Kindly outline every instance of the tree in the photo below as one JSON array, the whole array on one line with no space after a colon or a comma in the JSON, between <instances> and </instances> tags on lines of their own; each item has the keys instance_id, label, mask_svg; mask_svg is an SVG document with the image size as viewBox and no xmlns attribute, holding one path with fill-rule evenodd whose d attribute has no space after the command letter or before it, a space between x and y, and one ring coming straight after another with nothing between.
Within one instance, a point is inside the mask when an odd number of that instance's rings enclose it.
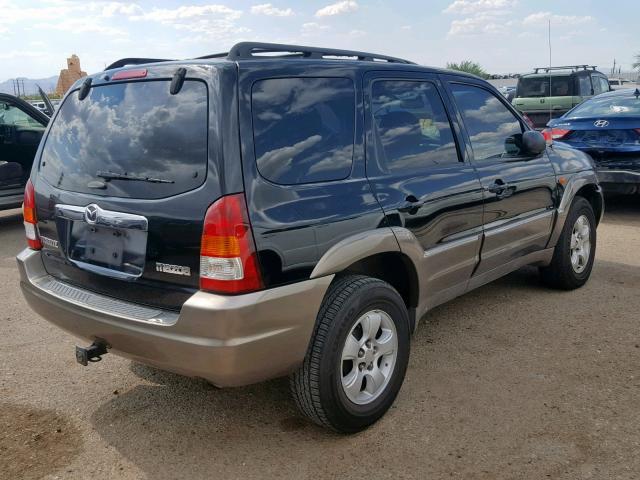
<instances>
[{"instance_id":1,"label":"tree","mask_svg":"<svg viewBox=\"0 0 640 480\"><path fill-rule=\"evenodd\" d=\"M635 55L635 61L632 66L635 69L640 70L640 53L639 53Z\"/></svg>"},{"instance_id":2,"label":"tree","mask_svg":"<svg viewBox=\"0 0 640 480\"><path fill-rule=\"evenodd\" d=\"M489 77L489 74L483 69L479 63L469 60L465 60L459 63L447 63L447 69L448 69L470 73L485 79Z\"/></svg>"}]
</instances>

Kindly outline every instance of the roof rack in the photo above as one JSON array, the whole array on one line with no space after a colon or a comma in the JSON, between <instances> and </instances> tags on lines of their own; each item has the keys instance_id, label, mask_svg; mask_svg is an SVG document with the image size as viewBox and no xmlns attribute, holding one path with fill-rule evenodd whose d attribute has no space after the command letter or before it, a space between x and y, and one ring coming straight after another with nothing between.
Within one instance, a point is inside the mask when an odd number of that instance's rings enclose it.
<instances>
[{"instance_id":1,"label":"roof rack","mask_svg":"<svg viewBox=\"0 0 640 480\"><path fill-rule=\"evenodd\" d=\"M404 59L379 54L356 51L294 45L254 42L242 42L233 46L227 55L227 59L234 60L260 58L264 58L262 54L275 54L280 53L283 55L269 55L269 57L284 58L300 58L323 59L327 57L336 58L344 57L349 58L353 58L362 61L384 61L392 63L414 64L414 62Z\"/></svg>"},{"instance_id":2,"label":"roof rack","mask_svg":"<svg viewBox=\"0 0 640 480\"><path fill-rule=\"evenodd\" d=\"M567 66L547 67L538 67L534 68L534 73L538 73L541 71L548 72L554 70L570 70L574 71L581 70L595 70L598 66L588 65L575 65L571 66Z\"/></svg>"},{"instance_id":3,"label":"roof rack","mask_svg":"<svg viewBox=\"0 0 640 480\"><path fill-rule=\"evenodd\" d=\"M142 64L163 62L172 61L168 59L142 58L124 58L114 62L105 68L105 70L109 70L123 67L129 65L138 65Z\"/></svg>"},{"instance_id":4,"label":"roof rack","mask_svg":"<svg viewBox=\"0 0 640 480\"><path fill-rule=\"evenodd\" d=\"M355 59L361 61L379 61L391 63L414 64L414 62L404 59L378 54L356 51L304 46L255 42L241 42L234 45L229 52L215 53L199 57L195 59L225 58L232 60L242 60L260 58L287 58L328 59L342 58ZM126 58L115 61L104 70L119 68L129 65L136 65L172 61L168 59L139 58ZM265 54L276 54L274 55L263 55Z\"/></svg>"}]
</instances>

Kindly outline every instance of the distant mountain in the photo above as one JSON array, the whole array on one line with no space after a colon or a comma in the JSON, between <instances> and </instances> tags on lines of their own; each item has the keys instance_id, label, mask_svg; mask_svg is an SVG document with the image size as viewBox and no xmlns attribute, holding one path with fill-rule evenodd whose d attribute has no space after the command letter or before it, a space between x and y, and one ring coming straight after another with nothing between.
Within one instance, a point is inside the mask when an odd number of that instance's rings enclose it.
<instances>
[{"instance_id":1,"label":"distant mountain","mask_svg":"<svg viewBox=\"0 0 640 480\"><path fill-rule=\"evenodd\" d=\"M41 79L19 78L22 93L22 84L24 81L24 91L26 95L32 95L37 94L37 84L47 93L53 92L57 86L58 75ZM0 93L14 94L13 80L10 79L0 83Z\"/></svg>"}]
</instances>

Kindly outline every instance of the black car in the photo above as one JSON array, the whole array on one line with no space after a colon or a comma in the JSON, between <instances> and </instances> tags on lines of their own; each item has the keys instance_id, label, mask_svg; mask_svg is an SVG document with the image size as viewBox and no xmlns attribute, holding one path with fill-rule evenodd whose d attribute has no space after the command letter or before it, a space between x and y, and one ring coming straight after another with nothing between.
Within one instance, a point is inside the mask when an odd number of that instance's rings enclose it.
<instances>
[{"instance_id":1,"label":"black car","mask_svg":"<svg viewBox=\"0 0 640 480\"><path fill-rule=\"evenodd\" d=\"M77 360L85 365L110 351L164 369L206 379L221 387L244 385L287 374L299 410L316 423L346 432L360 431L380 418L393 403L405 376L412 334L422 316L438 305L526 265L539 266L546 284L567 290L582 286L591 274L603 201L591 161L585 153L558 145L548 148L541 134L532 130L499 92L483 80L468 74L419 66L403 59L368 53L286 45L240 43L225 53L184 61L124 59L74 85L55 114L35 161L25 198L25 227L29 247L18 255L22 289L29 305L46 319L92 344L75 349Z\"/></svg>"},{"instance_id":2,"label":"black car","mask_svg":"<svg viewBox=\"0 0 640 480\"><path fill-rule=\"evenodd\" d=\"M25 185L29 177L33 161L39 144L49 120L46 114L25 101L12 95L0 93L0 210L18 207L22 204Z\"/></svg>"},{"instance_id":3,"label":"black car","mask_svg":"<svg viewBox=\"0 0 640 480\"><path fill-rule=\"evenodd\" d=\"M640 89L624 89L605 93L586 101L559 118L549 122L543 133L549 141L560 142L588 153L595 162L600 183L605 191L609 193L631 194L640 193Z\"/></svg>"}]
</instances>

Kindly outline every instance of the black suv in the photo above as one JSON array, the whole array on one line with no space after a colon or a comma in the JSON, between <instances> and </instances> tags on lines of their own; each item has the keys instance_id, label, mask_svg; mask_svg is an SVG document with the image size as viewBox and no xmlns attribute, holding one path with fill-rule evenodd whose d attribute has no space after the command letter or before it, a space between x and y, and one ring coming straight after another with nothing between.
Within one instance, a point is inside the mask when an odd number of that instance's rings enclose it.
<instances>
[{"instance_id":1,"label":"black suv","mask_svg":"<svg viewBox=\"0 0 640 480\"><path fill-rule=\"evenodd\" d=\"M409 354L409 339L420 318L433 307L526 265L538 265L547 284L568 290L582 286L591 274L596 243L596 227L603 211L602 195L589 156L561 145L547 147L540 133L531 130L497 90L472 75L417 66L408 61L368 53L274 44L240 43L226 53L185 61L125 59L77 83L68 93L45 134L25 193L24 216L29 247L18 255L23 293L33 309L51 322L93 344L75 351L83 365L110 351L156 367L206 379L218 386L237 386L290 374L292 394L303 413L315 422L345 432L359 431L380 418L393 402L403 382Z\"/></svg>"}]
</instances>

